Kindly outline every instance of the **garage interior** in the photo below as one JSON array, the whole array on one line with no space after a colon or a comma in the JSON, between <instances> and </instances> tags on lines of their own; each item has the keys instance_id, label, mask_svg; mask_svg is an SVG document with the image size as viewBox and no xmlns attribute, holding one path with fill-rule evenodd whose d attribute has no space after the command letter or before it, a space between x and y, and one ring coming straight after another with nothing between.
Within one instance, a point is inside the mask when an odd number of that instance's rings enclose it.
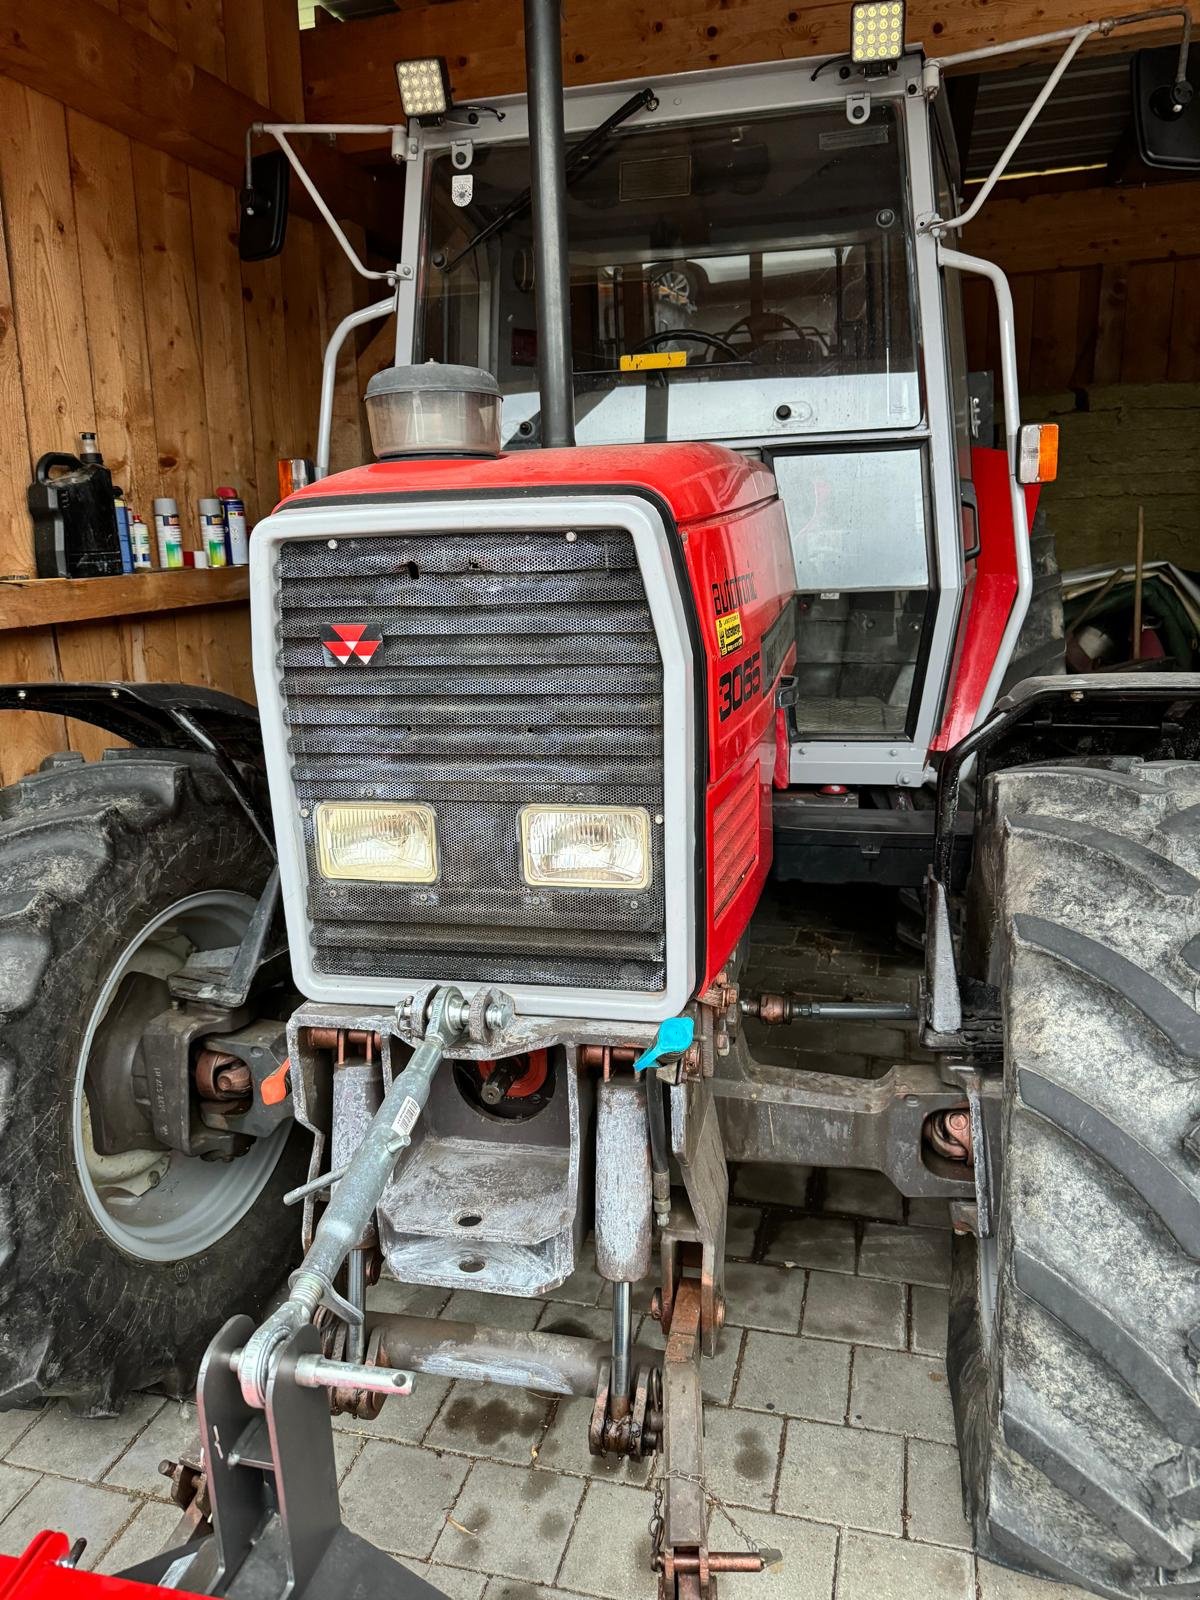
<instances>
[{"instance_id":1,"label":"garage interior","mask_svg":"<svg viewBox=\"0 0 1200 1600\"><path fill-rule=\"evenodd\" d=\"M446 55L456 96L468 100L517 91L522 85L519 22L500 7L468 54L455 41L484 25L466 0L398 9L341 23L320 7L302 32L287 0L192 0L146 8L75 0L40 17L23 15L0 43L4 214L0 564L0 676L6 681L118 679L204 683L251 699L243 571L138 575L97 591L25 586L35 570L26 489L43 452L74 449L80 431L93 430L115 479L149 524L153 498L169 495L181 507L185 547L200 545L196 501L227 480L241 491L251 524L274 505L280 457L313 457L321 354L334 325L370 295L299 194L285 252L272 262L240 263L234 226L246 126L275 117L328 121L391 120L398 114L391 62L399 55ZM1060 424L1062 473L1044 495L1063 570L1133 561L1139 506L1144 508L1147 558L1195 568L1200 408L1200 202L1196 183L1142 167L1131 147L1127 33L1117 53L1096 45L1074 64L965 243L1009 274L1015 299L1023 415ZM630 13L612 33L593 16L566 19L566 83L826 54L845 41L838 10L742 6L731 24L720 7L677 7L658 21ZM371 152L318 152L312 167L349 231L376 260L396 258L403 174ZM1001 59L1004 70L951 83L970 196L1050 69ZM910 6L907 35L945 53L1088 21L1084 6L1005 6L1003 18ZM111 737L55 718L0 713L0 777L11 783L63 747L94 758ZM340 363L331 460L336 471L368 458L360 396L371 374L389 361L385 337L362 334ZM967 283L965 297L971 370L995 372L997 334L986 284ZM75 44L68 56L55 43L64 16Z\"/></svg>"},{"instance_id":2,"label":"garage interior","mask_svg":"<svg viewBox=\"0 0 1200 1600\"><path fill-rule=\"evenodd\" d=\"M525 88L520 7L510 0L301 5L292 0L0 0L0 683L161 682L203 685L254 703L246 566L184 567L89 579L38 578L27 494L38 460L93 431L114 480L152 532L155 499L177 502L185 551L204 549L197 502L232 484L252 527L277 504L280 461L315 457L323 348L340 321L374 298L296 183L283 253L259 263L238 258L238 209L248 125L272 121L397 122L396 60L444 57L457 104L478 103ZM944 1367L951 1234L944 1204L906 1198L875 1173L741 1167L730 1213L731 1312L707 1393L709 1500L719 1548L778 1547L784 1565L720 1580L736 1600L1057 1600L1054 1586L978 1558L958 1504L958 1453ZM1136 153L1129 82L1135 51L1175 40L1175 23L1126 31L1083 50L962 244L1009 275L1015 304L1022 418L1060 426L1060 473L1041 495L1063 573L1102 569L1076 591L1079 645L1105 570L1144 559L1183 569L1200 620L1200 179L1144 166ZM655 1593L647 1529L656 1514L653 1465L589 1457L581 1426L588 1402L419 1377L412 1399L392 1399L377 1420L335 1419L334 1443L345 1521L448 1595L468 1600L640 1600ZM0 1412L0 1553L17 1554L45 1526L88 1537L81 1566L114 1573L148 1557L171 1537L181 1514L157 1465L195 1447L195 1407L157 1394L137 1396L119 1415L80 1419L65 1405ZM845 51L849 4L787 0L677 0L603 8L568 2L564 25L567 86L761 62L810 61ZM920 1003L922 959L894 890L773 887L753 929L752 982L843 1002ZM304 140L304 158L354 247L375 267L399 260L405 167L370 139ZM947 90L970 201L1049 73L1056 50L953 74ZM910 0L906 38L941 56L1088 22L1086 0ZM865 1077L925 1056L913 1021L872 1029L811 1022L797 1040L749 1026L766 1060ZM0 711L0 785L14 784L62 751L92 762L121 739L60 714ZM389 328L354 334L338 361L330 462L335 472L372 458L361 394L392 358ZM549 1297L505 1303L513 1328L606 1338L612 1313L592 1255ZM987 425L1000 342L989 286L964 283L967 351ZM373 1292L383 1310L473 1321L489 1312L483 1294L404 1288L385 1277ZM1126 662L1119 640L1091 640L1097 666ZM635 1299L639 1340L662 1337Z\"/></svg>"}]
</instances>

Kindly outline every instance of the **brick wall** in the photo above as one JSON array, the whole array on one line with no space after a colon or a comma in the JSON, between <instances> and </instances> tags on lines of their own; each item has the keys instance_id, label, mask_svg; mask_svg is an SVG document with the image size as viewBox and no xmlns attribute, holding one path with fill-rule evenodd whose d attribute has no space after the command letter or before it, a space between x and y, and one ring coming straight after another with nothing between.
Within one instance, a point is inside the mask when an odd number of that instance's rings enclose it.
<instances>
[{"instance_id":1,"label":"brick wall","mask_svg":"<svg viewBox=\"0 0 1200 1600\"><path fill-rule=\"evenodd\" d=\"M1147 385L1121 385L1023 397L1025 419L1057 422L1061 428L1059 480L1044 491L1044 502L1054 530L1062 569L1133 559L1138 505L1145 507L1147 559L1169 559L1186 568L1200 569L1200 383L1166 383Z\"/></svg>"}]
</instances>

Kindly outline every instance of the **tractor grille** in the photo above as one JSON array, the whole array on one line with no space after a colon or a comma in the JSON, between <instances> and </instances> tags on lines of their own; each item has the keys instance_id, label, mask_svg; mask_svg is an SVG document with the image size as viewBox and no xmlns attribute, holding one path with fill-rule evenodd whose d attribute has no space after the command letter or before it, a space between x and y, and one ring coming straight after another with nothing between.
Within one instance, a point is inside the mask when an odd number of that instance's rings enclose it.
<instances>
[{"instance_id":1,"label":"tractor grille","mask_svg":"<svg viewBox=\"0 0 1200 1600\"><path fill-rule=\"evenodd\" d=\"M277 566L277 642L296 803L304 821L313 966L323 974L655 991L665 986L662 826L653 826L653 878L646 891L531 889L522 878L519 813L526 803L635 804L661 817L663 797L663 710L661 661L631 536L625 530L542 531L435 533L284 541ZM421 800L436 810L440 879L430 886L325 881L316 869L312 815L318 802L337 799ZM361 622L383 639L369 662L336 663L320 643L323 627Z\"/></svg>"}]
</instances>

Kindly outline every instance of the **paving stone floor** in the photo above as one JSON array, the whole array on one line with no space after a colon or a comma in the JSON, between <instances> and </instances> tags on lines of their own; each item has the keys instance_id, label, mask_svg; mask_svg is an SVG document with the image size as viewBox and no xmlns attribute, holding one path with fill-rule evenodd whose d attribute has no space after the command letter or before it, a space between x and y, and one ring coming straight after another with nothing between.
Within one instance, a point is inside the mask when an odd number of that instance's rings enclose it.
<instances>
[{"instance_id":1,"label":"paving stone floor","mask_svg":"<svg viewBox=\"0 0 1200 1600\"><path fill-rule=\"evenodd\" d=\"M950 1238L944 1206L904 1200L885 1180L870 1174L743 1168L736 1176L729 1231L728 1324L717 1357L706 1363L706 1454L714 1549L758 1544L783 1550L784 1564L763 1576L723 1578L725 1600L1069 1600L1081 1592L1030 1579L974 1559L962 1514L953 1424L944 1361ZM597 1461L586 1450L587 1400L551 1401L527 1393L419 1377L411 1398L390 1401L372 1425L337 1418L334 1437L347 1524L429 1577L451 1600L546 1600L559 1595L611 1600L652 1600L648 1526L654 1506L654 1468ZM39 1413L0 1412L0 1550L16 1551L46 1525L88 1537L84 1565L114 1572L161 1548L178 1519L157 1466L194 1438L193 1408L143 1395L112 1420L80 1421L58 1403ZM823 904L776 896L755 925L755 965L762 986L785 985L829 998L911 994L917 965L900 955L876 904L840 894L837 924ZM545 1302L495 1301L476 1292L410 1289L385 1280L375 1290L380 1307L597 1336L608 1334L606 1291L589 1248L574 1276ZM913 1047L903 1029L890 1038L842 1028L835 1036L813 1027L795 1043L762 1042L762 1053L800 1065L872 1075ZM640 1339L662 1342L655 1324L643 1322Z\"/></svg>"},{"instance_id":2,"label":"paving stone floor","mask_svg":"<svg viewBox=\"0 0 1200 1600\"><path fill-rule=\"evenodd\" d=\"M944 1360L950 1234L934 1208L904 1202L877 1176L816 1174L821 1209L804 1213L737 1203L732 1210L727 1325L718 1357L706 1366L706 1452L714 1547L737 1549L750 1542L782 1549L785 1564L762 1577L723 1578L722 1594L747 1600L1061 1600L1077 1593L975 1561L961 1510L957 1457ZM647 1600L656 1592L648 1562L654 1479L652 1466L599 1462L586 1451L587 1400L551 1401L522 1392L419 1377L411 1399L390 1401L374 1424L339 1417L333 1426L347 1524L420 1571L453 1600L546 1600L555 1595ZM193 1408L145 1395L112 1420L80 1420L63 1407L0 1414L0 1549L14 1553L42 1526L58 1527L89 1540L84 1564L113 1572L161 1548L177 1520L157 1464L187 1445L195 1433ZM470 1319L485 1313L510 1325L599 1335L609 1324L604 1289L589 1248L576 1274L546 1302L496 1302L476 1293L413 1290L385 1280L376 1290L380 1307ZM639 1333L647 1344L662 1336L648 1321Z\"/></svg>"}]
</instances>

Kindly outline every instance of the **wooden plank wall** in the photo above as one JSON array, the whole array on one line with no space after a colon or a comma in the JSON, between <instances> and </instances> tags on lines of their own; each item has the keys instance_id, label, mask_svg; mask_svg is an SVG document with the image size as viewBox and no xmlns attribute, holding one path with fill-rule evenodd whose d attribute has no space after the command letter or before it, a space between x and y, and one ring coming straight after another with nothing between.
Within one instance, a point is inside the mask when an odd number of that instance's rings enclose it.
<instances>
[{"instance_id":1,"label":"wooden plank wall","mask_svg":"<svg viewBox=\"0 0 1200 1600\"><path fill-rule=\"evenodd\" d=\"M239 487L252 520L271 510L279 455L313 455L322 345L329 330L356 300L356 283L323 227L293 212L284 254L272 262L242 266L236 250L236 193L230 185L16 80L0 75L0 576L33 573L32 533L24 499L33 464L46 450L73 450L79 430L96 429L107 464L149 525L156 494L178 500L188 546L199 544L196 500L226 482ZM0 682L82 678L180 679L252 697L247 608L243 604L0 634ZM284 118L303 116L297 12L291 0L104 0L106 10ZM82 724L23 713L0 714L0 782L32 770L49 751L69 747L93 755L113 740ZM354 396L339 403L338 466L362 458Z\"/></svg>"},{"instance_id":2,"label":"wooden plank wall","mask_svg":"<svg viewBox=\"0 0 1200 1600\"><path fill-rule=\"evenodd\" d=\"M1103 265L1011 274L1014 300L1020 382L1024 394L1037 395L1116 384L1200 383L1200 256L1174 260L1117 262ZM998 332L990 287L979 279L964 283L969 357L972 368L998 369Z\"/></svg>"}]
</instances>

